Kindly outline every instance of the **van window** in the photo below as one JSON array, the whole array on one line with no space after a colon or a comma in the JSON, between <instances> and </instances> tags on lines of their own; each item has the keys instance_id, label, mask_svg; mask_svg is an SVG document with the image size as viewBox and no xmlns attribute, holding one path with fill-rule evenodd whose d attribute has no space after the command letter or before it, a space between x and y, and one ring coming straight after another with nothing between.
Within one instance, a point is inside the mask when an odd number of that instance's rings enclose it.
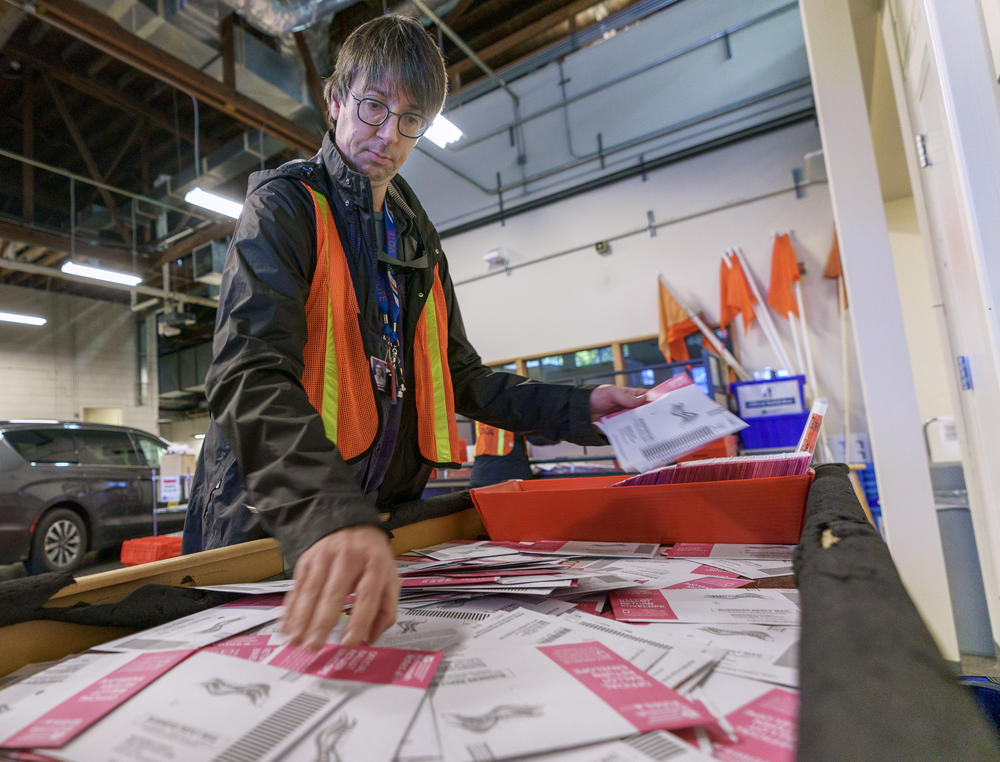
<instances>
[{"instance_id":1,"label":"van window","mask_svg":"<svg viewBox=\"0 0 1000 762\"><path fill-rule=\"evenodd\" d=\"M52 429L12 430L4 433L4 437L26 461L41 463L54 463L58 462L77 463L78 459L73 439L66 430L53 428Z\"/></svg>"},{"instance_id":2,"label":"van window","mask_svg":"<svg viewBox=\"0 0 1000 762\"><path fill-rule=\"evenodd\" d=\"M140 448L148 466L159 469L162 456L166 453L167 447L162 443L149 437L141 436L136 436Z\"/></svg>"},{"instance_id":3,"label":"van window","mask_svg":"<svg viewBox=\"0 0 1000 762\"><path fill-rule=\"evenodd\" d=\"M140 465L139 454L134 450L130 439L126 432L112 431L79 429L74 431L73 435L76 440L81 464L89 465Z\"/></svg>"}]
</instances>

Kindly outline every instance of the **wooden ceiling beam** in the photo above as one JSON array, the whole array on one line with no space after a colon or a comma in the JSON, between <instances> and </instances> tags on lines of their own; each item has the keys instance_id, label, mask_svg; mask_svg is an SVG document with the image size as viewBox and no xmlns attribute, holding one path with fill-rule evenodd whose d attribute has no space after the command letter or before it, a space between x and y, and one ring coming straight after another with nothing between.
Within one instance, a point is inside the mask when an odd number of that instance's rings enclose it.
<instances>
[{"instance_id":1,"label":"wooden ceiling beam","mask_svg":"<svg viewBox=\"0 0 1000 762\"><path fill-rule=\"evenodd\" d=\"M138 115L153 125L169 133L178 135L189 144L194 144L194 135L191 129L183 127L176 129L173 121L160 110L151 107L127 95L115 86L104 84L90 76L85 76L67 68L48 61L31 52L19 47L11 47L7 50L8 54L47 73L54 79L80 92L133 115ZM201 143L208 152L219 146L199 135Z\"/></svg>"},{"instance_id":2,"label":"wooden ceiling beam","mask_svg":"<svg viewBox=\"0 0 1000 762\"><path fill-rule=\"evenodd\" d=\"M67 105L55 84L49 77L43 75L46 85L55 104L92 178L101 183L107 183L76 124ZM117 203L107 189L99 186L98 191L102 198L115 225L125 242L130 244L132 239L130 231L119 218Z\"/></svg>"},{"instance_id":3,"label":"wooden ceiling beam","mask_svg":"<svg viewBox=\"0 0 1000 762\"><path fill-rule=\"evenodd\" d=\"M448 26L455 29L456 25L461 26L460 19L470 7L475 0L460 0L443 18L443 19Z\"/></svg>"},{"instance_id":4,"label":"wooden ceiling beam","mask_svg":"<svg viewBox=\"0 0 1000 762\"><path fill-rule=\"evenodd\" d=\"M7 42L17 29L27 14L24 10L5 3L0 3L0 49L3 49Z\"/></svg>"},{"instance_id":5,"label":"wooden ceiling beam","mask_svg":"<svg viewBox=\"0 0 1000 762\"><path fill-rule=\"evenodd\" d=\"M316 68L307 40L302 32L295 32L293 35L298 52L304 68L309 94L314 108L323 119L324 124L329 124L329 110L325 102L323 82Z\"/></svg>"},{"instance_id":6,"label":"wooden ceiling beam","mask_svg":"<svg viewBox=\"0 0 1000 762\"><path fill-rule=\"evenodd\" d=\"M519 44L536 36L545 31L566 21L581 12L597 4L596 0L576 0L555 11L523 27L517 31L482 49L476 51L481 59L488 62ZM476 68L476 64L470 59L464 58L447 68L449 75L459 75L471 69Z\"/></svg>"},{"instance_id":7,"label":"wooden ceiling beam","mask_svg":"<svg viewBox=\"0 0 1000 762\"><path fill-rule=\"evenodd\" d=\"M70 236L66 235L42 231L5 220L0 220L0 238L25 244L31 246L56 250L64 254L71 250ZM91 244L78 238L72 247L78 255L94 258L109 266L122 267L131 267L131 257L126 251Z\"/></svg>"},{"instance_id":8,"label":"wooden ceiling beam","mask_svg":"<svg viewBox=\"0 0 1000 762\"><path fill-rule=\"evenodd\" d=\"M307 153L314 153L320 146L321 136L238 92L136 35L131 34L109 17L79 0L38 0L34 12L40 19L155 78L168 83L253 128L263 130L277 139Z\"/></svg>"},{"instance_id":9,"label":"wooden ceiling beam","mask_svg":"<svg viewBox=\"0 0 1000 762\"><path fill-rule=\"evenodd\" d=\"M121 142L120 148L117 153L107 165L104 174L105 178L109 181L125 156L132 147L136 139L143 130L145 126L143 120L139 119L125 140ZM100 189L96 188L92 191L84 205L87 206L93 203Z\"/></svg>"}]
</instances>

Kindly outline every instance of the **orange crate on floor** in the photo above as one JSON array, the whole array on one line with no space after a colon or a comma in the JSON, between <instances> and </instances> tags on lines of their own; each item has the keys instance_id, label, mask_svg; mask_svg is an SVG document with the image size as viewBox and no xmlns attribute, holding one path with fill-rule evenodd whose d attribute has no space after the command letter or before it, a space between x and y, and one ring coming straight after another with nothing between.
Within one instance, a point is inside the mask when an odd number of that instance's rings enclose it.
<instances>
[{"instance_id":1,"label":"orange crate on floor","mask_svg":"<svg viewBox=\"0 0 1000 762\"><path fill-rule=\"evenodd\" d=\"M176 557L181 554L181 548L182 538L178 536L159 536L132 539L123 542L121 552L121 563L126 566L132 566L159 560Z\"/></svg>"},{"instance_id":2,"label":"orange crate on floor","mask_svg":"<svg viewBox=\"0 0 1000 762\"><path fill-rule=\"evenodd\" d=\"M807 475L709 482L611 487L622 476L511 481L471 490L472 498L490 539L503 541L568 540L674 543L685 542L796 544L800 538L807 493L814 474Z\"/></svg>"}]
</instances>

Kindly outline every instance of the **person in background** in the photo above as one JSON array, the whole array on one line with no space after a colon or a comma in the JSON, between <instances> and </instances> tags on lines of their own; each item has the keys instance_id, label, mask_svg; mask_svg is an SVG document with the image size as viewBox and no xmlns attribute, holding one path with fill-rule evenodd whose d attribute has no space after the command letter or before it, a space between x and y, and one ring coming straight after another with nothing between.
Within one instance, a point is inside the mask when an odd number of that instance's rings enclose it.
<instances>
[{"instance_id":1,"label":"person in background","mask_svg":"<svg viewBox=\"0 0 1000 762\"><path fill-rule=\"evenodd\" d=\"M475 422L476 439L473 465L469 483L470 488L481 487L512 479L530 479L532 474L524 435Z\"/></svg>"},{"instance_id":2,"label":"person in background","mask_svg":"<svg viewBox=\"0 0 1000 762\"><path fill-rule=\"evenodd\" d=\"M395 621L400 581L379 514L420 496L433 467L457 467L461 461L454 413L501 427L584 444L604 442L592 421L603 414L643 404L643 391L610 386L587 388L537 383L485 367L467 338L439 236L412 189L396 174L442 106L446 92L445 66L438 48L418 21L389 14L358 27L343 44L325 90L333 126L314 157L253 174L224 267L206 395L212 416L198 462L184 530L183 552L188 553L270 536L278 539L287 569L294 569L294 589L286 596L282 627L293 643L319 649L341 617L346 596L357 593L341 642L345 647L373 641Z\"/></svg>"}]
</instances>

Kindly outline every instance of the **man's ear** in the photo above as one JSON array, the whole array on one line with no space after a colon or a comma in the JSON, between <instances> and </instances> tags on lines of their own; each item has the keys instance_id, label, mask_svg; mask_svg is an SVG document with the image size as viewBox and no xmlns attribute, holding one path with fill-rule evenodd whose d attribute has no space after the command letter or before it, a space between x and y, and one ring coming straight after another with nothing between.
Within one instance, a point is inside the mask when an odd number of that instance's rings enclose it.
<instances>
[{"instance_id":1,"label":"man's ear","mask_svg":"<svg viewBox=\"0 0 1000 762\"><path fill-rule=\"evenodd\" d=\"M329 116L331 123L336 122L339 116L339 113L342 107L338 95L334 89L331 89L330 93Z\"/></svg>"}]
</instances>

